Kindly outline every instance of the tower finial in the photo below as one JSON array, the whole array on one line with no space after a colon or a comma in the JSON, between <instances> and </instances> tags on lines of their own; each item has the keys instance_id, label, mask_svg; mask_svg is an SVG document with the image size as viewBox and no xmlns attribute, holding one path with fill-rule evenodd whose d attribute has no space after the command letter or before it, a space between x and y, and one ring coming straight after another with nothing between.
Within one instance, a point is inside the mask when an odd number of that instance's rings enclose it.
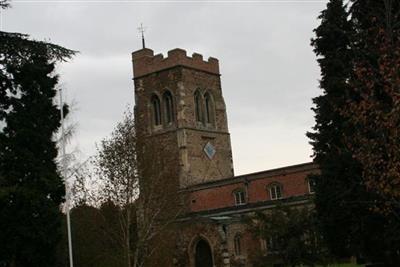
<instances>
[{"instance_id":1,"label":"tower finial","mask_svg":"<svg viewBox=\"0 0 400 267\"><path fill-rule=\"evenodd\" d=\"M144 37L145 27L144 28L142 23L141 22L140 27L137 28L140 33L141 33L142 41L142 47L144 50L145 46L145 41Z\"/></svg>"}]
</instances>

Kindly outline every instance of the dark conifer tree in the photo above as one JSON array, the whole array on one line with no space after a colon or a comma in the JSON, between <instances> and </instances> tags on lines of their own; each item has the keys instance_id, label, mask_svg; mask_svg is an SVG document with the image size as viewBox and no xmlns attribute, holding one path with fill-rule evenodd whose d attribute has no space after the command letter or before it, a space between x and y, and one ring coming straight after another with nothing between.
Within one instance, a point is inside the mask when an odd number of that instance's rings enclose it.
<instances>
[{"instance_id":1,"label":"dark conifer tree","mask_svg":"<svg viewBox=\"0 0 400 267\"><path fill-rule=\"evenodd\" d=\"M353 72L354 50L354 33L353 21L349 20L349 14L342 0L331 0L320 16L321 24L315 31L316 35L312 42L321 70L320 87L323 91L322 95L314 98L316 124L311 132L307 133L314 150L314 161L319 164L321 173L313 177L316 183L316 194L315 199L316 207L326 240L334 254L340 257L371 254L381 251L379 247L382 242L381 228L382 218L378 215L372 214L368 204L376 198L368 192L362 182L362 170L360 165L353 157L352 152L348 149L346 137L351 135L354 130L350 125L348 119L340 112L347 104L351 98L356 97L349 84Z\"/></svg>"},{"instance_id":2,"label":"dark conifer tree","mask_svg":"<svg viewBox=\"0 0 400 267\"><path fill-rule=\"evenodd\" d=\"M55 249L61 233L60 224L62 217L60 206L64 199L64 184L57 169L57 149L54 135L60 126L60 109L55 105L56 86L58 82L58 76L54 74L55 62L57 58L53 53L58 47L44 43L27 40L27 36L23 35L0 32L0 124L0 266L23 267L36 267L55 266ZM70 57L74 52L64 49L56 52L59 57L63 52L65 58Z\"/></svg>"},{"instance_id":3,"label":"dark conifer tree","mask_svg":"<svg viewBox=\"0 0 400 267\"><path fill-rule=\"evenodd\" d=\"M345 255L349 253L347 238L348 227L347 220L351 214L351 210L348 205L343 205L343 200L352 200L352 190L347 185L353 182L360 171L348 151L345 150L341 138L341 133L345 128L343 117L336 111L337 107L345 104L345 93L348 88L346 83L350 76L351 66L351 53L349 48L350 42L351 26L348 20L348 14L341 0L332 0L327 4L327 8L320 14L321 25L315 29L316 37L312 41L321 71L320 87L323 91L323 94L313 99L316 124L313 128L314 132L307 133L313 147L314 155L314 160L320 167L322 173L311 178L315 180L316 188L316 196L315 201L318 215L322 223L324 235L334 254Z\"/></svg>"}]
</instances>

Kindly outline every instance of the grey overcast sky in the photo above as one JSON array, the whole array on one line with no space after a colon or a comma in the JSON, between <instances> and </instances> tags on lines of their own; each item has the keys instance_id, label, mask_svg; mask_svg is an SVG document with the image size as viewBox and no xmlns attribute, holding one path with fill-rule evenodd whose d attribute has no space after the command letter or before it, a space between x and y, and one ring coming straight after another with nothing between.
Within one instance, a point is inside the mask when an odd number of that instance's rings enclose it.
<instances>
[{"instance_id":1,"label":"grey overcast sky","mask_svg":"<svg viewBox=\"0 0 400 267\"><path fill-rule=\"evenodd\" d=\"M157 53L164 53L176 47L185 49L189 55L196 51L206 58L213 56L220 60L222 88L227 108L229 129L231 134L235 174L242 174L311 161L312 149L305 134L313 125L312 98L321 93L318 87L319 69L310 44L314 29L319 23L317 17L325 7L327 1L278 1L238 1L234 2L208 1L152 1L32 1L12 1L12 8L1 12L1 30L28 33L32 38L50 41L81 52L73 60L60 66L61 82L66 91L68 101L76 102L73 119L78 125L77 132L68 149L79 148L81 160L95 153L95 143L109 135L128 105L134 105L131 58L129 54L142 46L137 28L142 21L146 27L146 45Z\"/></svg>"}]
</instances>

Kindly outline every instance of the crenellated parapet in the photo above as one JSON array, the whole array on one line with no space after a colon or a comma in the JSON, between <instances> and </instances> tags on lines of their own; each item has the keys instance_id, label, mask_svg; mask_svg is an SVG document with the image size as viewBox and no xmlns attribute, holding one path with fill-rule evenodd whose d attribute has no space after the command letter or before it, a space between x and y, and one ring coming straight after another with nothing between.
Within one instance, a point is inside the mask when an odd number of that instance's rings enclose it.
<instances>
[{"instance_id":1,"label":"crenellated parapet","mask_svg":"<svg viewBox=\"0 0 400 267\"><path fill-rule=\"evenodd\" d=\"M203 71L210 73L219 75L219 63L217 58L209 57L207 61L203 60L203 56L201 54L193 53L192 57L188 57L186 51L178 48L168 51L168 57L164 58L165 57L161 54L154 55L153 50L147 48L132 52L133 69L134 73L134 78L140 77L145 75L163 70L177 66L183 66Z\"/></svg>"}]
</instances>

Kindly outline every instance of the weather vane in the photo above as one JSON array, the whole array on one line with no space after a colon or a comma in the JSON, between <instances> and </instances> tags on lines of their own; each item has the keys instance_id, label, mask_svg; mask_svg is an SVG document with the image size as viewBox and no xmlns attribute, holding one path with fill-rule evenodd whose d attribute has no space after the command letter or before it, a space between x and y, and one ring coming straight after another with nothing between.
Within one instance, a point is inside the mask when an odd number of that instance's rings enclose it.
<instances>
[{"instance_id":1,"label":"weather vane","mask_svg":"<svg viewBox=\"0 0 400 267\"><path fill-rule=\"evenodd\" d=\"M141 34L142 40L142 44L144 50L145 47L145 41L144 37L145 27L144 28L142 23L141 22L140 27L137 28L138 30Z\"/></svg>"}]
</instances>

